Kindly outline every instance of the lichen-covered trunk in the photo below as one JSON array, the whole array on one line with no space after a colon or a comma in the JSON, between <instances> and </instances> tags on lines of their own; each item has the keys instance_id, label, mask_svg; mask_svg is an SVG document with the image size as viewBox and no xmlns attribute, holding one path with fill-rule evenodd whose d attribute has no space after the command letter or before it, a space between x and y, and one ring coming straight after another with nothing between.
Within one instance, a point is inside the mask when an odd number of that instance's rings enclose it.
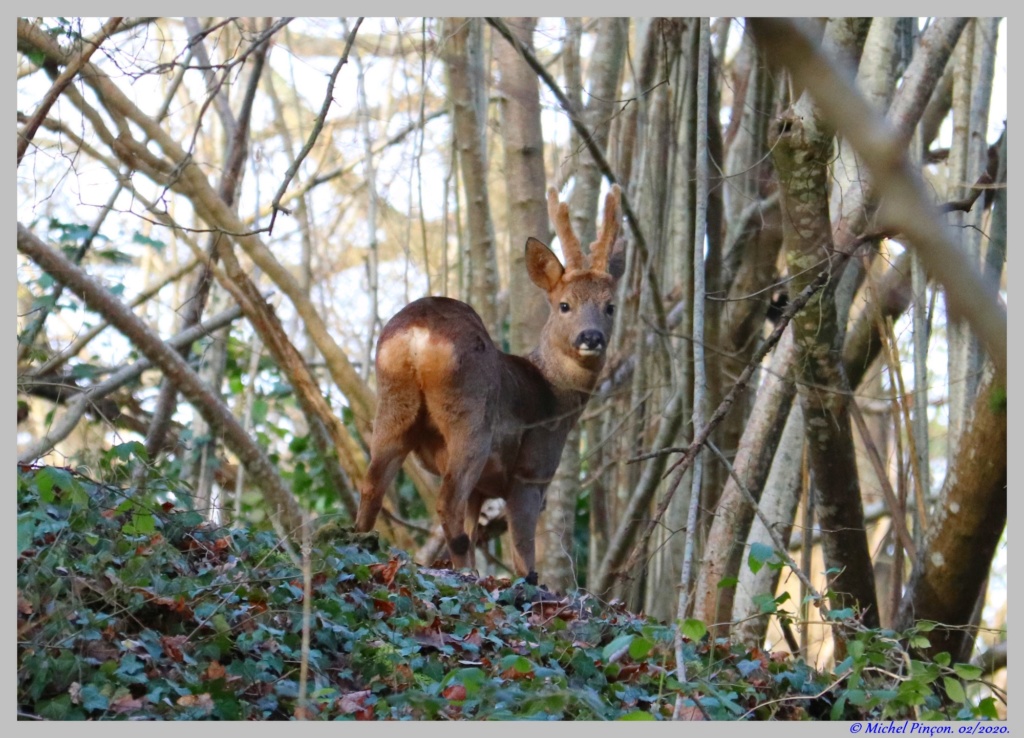
<instances>
[{"instance_id":1,"label":"lichen-covered trunk","mask_svg":"<svg viewBox=\"0 0 1024 738\"><path fill-rule=\"evenodd\" d=\"M833 289L827 288L814 297L793 321L801 384L800 393L814 487L815 504L823 534L823 549L827 568L838 571L829 586L838 607L856 606L863 612L863 622L871 628L878 625L874 575L864 527L863 513L848 406L849 387L841 362L841 332L837 317ZM781 189L785 254L795 293L807 286L826 264L834 249L828 204L829 163L834 136L806 106L799 115L799 108L788 111L779 122L773 153Z\"/></svg>"}]
</instances>

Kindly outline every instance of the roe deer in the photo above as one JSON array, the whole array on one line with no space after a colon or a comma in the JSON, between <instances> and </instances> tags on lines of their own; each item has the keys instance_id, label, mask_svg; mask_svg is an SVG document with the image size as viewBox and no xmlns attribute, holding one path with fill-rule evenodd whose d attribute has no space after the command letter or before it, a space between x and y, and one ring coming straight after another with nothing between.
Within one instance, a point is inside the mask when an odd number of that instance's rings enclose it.
<instances>
[{"instance_id":1,"label":"roe deer","mask_svg":"<svg viewBox=\"0 0 1024 738\"><path fill-rule=\"evenodd\" d=\"M620 188L614 184L606 199L601 231L591 247L588 265L570 223L568 208L552 187L548 192L548 212L565 253L565 268L547 246L532 237L526 243L526 265L531 280L546 293L552 310L541 334L539 347L524 358L497 350L478 314L466 303L443 297L424 297L405 306L384 327L378 341L376 363L379 400L373 430L370 464L363 485L355 529L364 533L372 530L386 491L408 453L413 451L426 469L442 476L437 510L455 569L474 565L478 515L484 498L505 499L516 573L535 582L535 530L546 490L557 468L568 433L580 417L604 365L613 320L615 287L625 268L622 250L611 253L619 227ZM472 538L464 532L467 514L473 521Z\"/></svg>"}]
</instances>

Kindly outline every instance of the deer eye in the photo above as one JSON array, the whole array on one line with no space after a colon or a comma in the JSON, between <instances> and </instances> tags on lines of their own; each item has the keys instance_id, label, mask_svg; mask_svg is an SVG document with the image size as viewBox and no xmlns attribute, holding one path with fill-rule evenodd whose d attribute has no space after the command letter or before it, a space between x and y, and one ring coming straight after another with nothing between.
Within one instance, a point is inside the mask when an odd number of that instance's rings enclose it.
<instances>
[{"instance_id":1,"label":"deer eye","mask_svg":"<svg viewBox=\"0 0 1024 738\"><path fill-rule=\"evenodd\" d=\"M564 313L568 313L571 309L569 304L565 302L561 302L559 306L561 312Z\"/></svg>"},{"instance_id":2,"label":"deer eye","mask_svg":"<svg viewBox=\"0 0 1024 738\"><path fill-rule=\"evenodd\" d=\"M610 317L614 315L615 310L615 306L611 304L608 304L605 309L606 315Z\"/></svg>"}]
</instances>

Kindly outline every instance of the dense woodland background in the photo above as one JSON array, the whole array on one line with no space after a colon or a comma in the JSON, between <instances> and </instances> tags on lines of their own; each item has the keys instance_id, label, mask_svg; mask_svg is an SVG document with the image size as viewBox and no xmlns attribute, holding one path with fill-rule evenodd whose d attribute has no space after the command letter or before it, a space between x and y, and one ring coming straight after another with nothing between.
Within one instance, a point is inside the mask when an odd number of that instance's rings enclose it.
<instances>
[{"instance_id":1,"label":"dense woodland background","mask_svg":"<svg viewBox=\"0 0 1024 738\"><path fill-rule=\"evenodd\" d=\"M600 196L613 181L623 185L626 264L607 372L567 447L538 531L540 580L559 592L579 588L658 618L702 620L716 635L793 650L820 664L843 655L843 628L906 628L921 618L941 623L923 651L1005 667L1006 569L1006 129L1005 22L995 18L839 18L798 21L676 18L412 19L64 18L18 20L18 461L68 465L191 505L218 523L272 520L281 534L299 538L306 521L352 521L375 405L372 351L383 323L404 303L429 292L471 302L501 348L522 354L532 348L548 310L522 264L527 236L551 242L543 191L557 186L584 244L593 240ZM437 483L409 460L379 522L380 534L427 565L445 553L433 509ZM486 572L506 575L509 559L500 504L487 506Z\"/></svg>"}]
</instances>

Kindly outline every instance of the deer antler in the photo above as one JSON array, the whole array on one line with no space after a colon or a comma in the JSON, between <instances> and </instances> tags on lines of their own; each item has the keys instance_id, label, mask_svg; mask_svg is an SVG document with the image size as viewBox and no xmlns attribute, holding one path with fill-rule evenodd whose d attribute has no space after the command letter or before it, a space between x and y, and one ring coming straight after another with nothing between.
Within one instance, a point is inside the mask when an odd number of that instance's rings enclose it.
<instances>
[{"instance_id":1,"label":"deer antler","mask_svg":"<svg viewBox=\"0 0 1024 738\"><path fill-rule=\"evenodd\" d=\"M573 231L569 216L568 204L559 202L557 190L553 187L549 187L547 195L548 201L548 213L556 234L561 242L566 263L565 267L567 271L584 269L584 261L579 240Z\"/></svg>"},{"instance_id":2,"label":"deer antler","mask_svg":"<svg viewBox=\"0 0 1024 738\"><path fill-rule=\"evenodd\" d=\"M619 230L619 218L618 209L621 197L621 190L618 184L613 184L606 198L602 225L597 240L590 245L590 252L591 270L606 272L608 268L608 262L611 249Z\"/></svg>"}]
</instances>

